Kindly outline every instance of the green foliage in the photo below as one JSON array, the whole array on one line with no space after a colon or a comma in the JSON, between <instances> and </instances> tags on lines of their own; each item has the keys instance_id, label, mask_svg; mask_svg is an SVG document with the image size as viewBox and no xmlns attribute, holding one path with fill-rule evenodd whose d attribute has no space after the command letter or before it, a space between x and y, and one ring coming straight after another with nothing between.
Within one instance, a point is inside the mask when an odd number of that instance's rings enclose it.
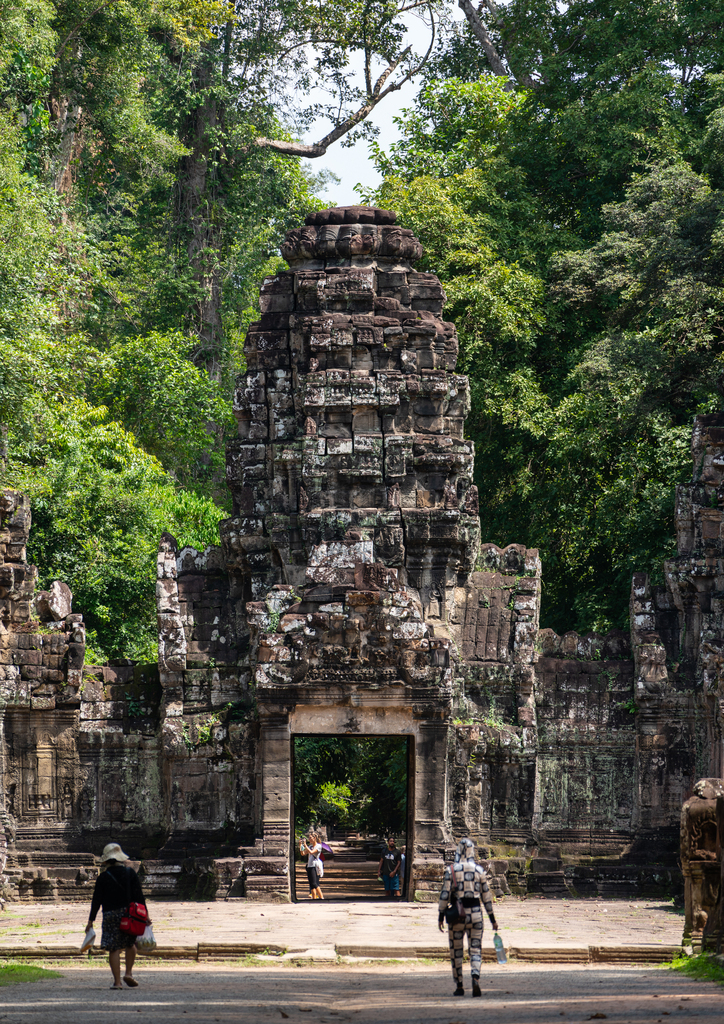
<instances>
[{"instance_id":1,"label":"green foliage","mask_svg":"<svg viewBox=\"0 0 724 1024\"><path fill-rule=\"evenodd\" d=\"M223 443L217 443L209 453L209 429L218 431L222 442L232 431L233 419L226 390L189 360L195 344L191 339L177 332L166 334L153 332L116 344L98 360L98 373L90 388L97 402L107 407L111 416L133 433L142 447L155 457L181 481L192 484L223 469Z\"/></svg>"},{"instance_id":2,"label":"green foliage","mask_svg":"<svg viewBox=\"0 0 724 1024\"><path fill-rule=\"evenodd\" d=\"M407 740L397 737L381 737L375 740L360 740L353 781L357 783L357 791L361 797L361 804L357 817L358 827L365 832L379 834L400 834L407 830L407 793L408 773Z\"/></svg>"},{"instance_id":3,"label":"green foliage","mask_svg":"<svg viewBox=\"0 0 724 1024\"><path fill-rule=\"evenodd\" d=\"M46 969L35 965L6 963L0 966L0 987L23 983L30 983L62 977L61 972Z\"/></svg>"},{"instance_id":4,"label":"green foliage","mask_svg":"<svg viewBox=\"0 0 724 1024\"><path fill-rule=\"evenodd\" d=\"M158 461L138 446L133 436L108 417L104 407L91 407L80 402L47 409L36 435L23 449L24 461L11 460L7 479L32 497L33 521L28 557L39 566L41 587L58 578L65 580L73 590L75 607L82 609L96 658L133 657L143 661L156 660L155 599L155 560L159 535L166 529L175 534L180 543L202 548L218 541L217 523L224 513L210 499L179 490Z\"/></svg>"},{"instance_id":5,"label":"green foliage","mask_svg":"<svg viewBox=\"0 0 724 1024\"><path fill-rule=\"evenodd\" d=\"M484 725L492 728L501 729L507 724L501 711L498 709L496 700L494 695L490 695L489 700L489 707L483 718Z\"/></svg>"},{"instance_id":6,"label":"green foliage","mask_svg":"<svg viewBox=\"0 0 724 1024\"><path fill-rule=\"evenodd\" d=\"M371 834L400 834L406 830L407 797L407 741L399 737L383 737L359 739L348 737L297 737L295 741L294 766L294 786L295 816L297 826L318 823L358 829Z\"/></svg>"},{"instance_id":7,"label":"green foliage","mask_svg":"<svg viewBox=\"0 0 724 1024\"><path fill-rule=\"evenodd\" d=\"M416 103L399 121L401 141L376 157L386 180L368 199L396 209L424 242L424 267L439 273L447 293L446 316L457 324L460 340L460 368L470 376L472 407L466 430L475 443L483 539L503 545L516 541L540 549L543 560L542 624L563 631L625 627L631 572L644 568L659 582L662 560L674 553L673 487L688 474L691 415L719 408L714 386L721 371L721 278L720 229L722 196L681 157L703 163L702 151L691 143L699 124L717 138L722 89L713 55L704 75L687 83L687 108L672 100L671 68L634 57L649 45L641 36L631 38L625 53L616 51L607 28L593 13L584 31L600 41L599 61L585 43L590 64L574 78L554 62L563 20L584 17L576 4L554 20L531 3L507 4L528 43L540 40L524 59L559 69L535 89L509 90L494 76L427 82ZM527 16L536 7L539 30ZM711 3L710 17L724 13ZM640 32L650 19L642 11Z\"/></svg>"},{"instance_id":8,"label":"green foliage","mask_svg":"<svg viewBox=\"0 0 724 1024\"><path fill-rule=\"evenodd\" d=\"M186 747L190 750L206 745L212 740L214 727L222 723L232 708L232 704L227 704L223 711L213 712L207 718L195 720L191 728L185 720L182 724L182 737Z\"/></svg>"},{"instance_id":9,"label":"green foliage","mask_svg":"<svg viewBox=\"0 0 724 1024\"><path fill-rule=\"evenodd\" d=\"M724 984L724 967L713 954L702 953L694 956L684 956L678 957L671 961L670 968L697 980L708 981Z\"/></svg>"},{"instance_id":10,"label":"green foliage","mask_svg":"<svg viewBox=\"0 0 724 1024\"><path fill-rule=\"evenodd\" d=\"M334 737L297 737L294 742L294 795L296 820L306 825L315 820L316 805L325 784L329 783L344 784L352 770L356 753L354 742Z\"/></svg>"},{"instance_id":11,"label":"green foliage","mask_svg":"<svg viewBox=\"0 0 724 1024\"><path fill-rule=\"evenodd\" d=\"M132 718L142 717L143 713L143 707L141 701L128 692L124 694L128 716Z\"/></svg>"},{"instance_id":12,"label":"green foliage","mask_svg":"<svg viewBox=\"0 0 724 1024\"><path fill-rule=\"evenodd\" d=\"M30 491L36 524L31 550L45 581L67 578L88 621L94 657L153 654L153 577L157 538L164 528L198 547L217 540L224 445L232 429L231 393L247 325L256 316L259 279L282 265L275 248L283 233L317 206L322 175L258 143L259 138L292 139L324 114L340 122L363 98L348 70L354 53L368 51L371 77L404 48L403 4L268 0L230 6L222 0L26 0L0 0L0 468L3 484ZM488 60L467 28L446 30L414 106L399 118L400 142L374 151L385 182L366 198L397 210L426 246L422 266L441 275L460 338L460 367L472 379L469 435L475 442L483 535L501 545L518 540L540 548L544 562L543 622L560 630L624 626L631 571L659 572L661 559L673 551L673 486L687 474L690 416L719 408L714 385L722 371L722 189L724 185L724 0L601 1L502 0L490 33L511 71L512 83L489 73Z\"/></svg>"},{"instance_id":13,"label":"green foliage","mask_svg":"<svg viewBox=\"0 0 724 1024\"><path fill-rule=\"evenodd\" d=\"M355 826L355 819L352 791L348 785L344 783L324 782L319 795L319 802L316 808L316 817L323 822L332 822L342 828Z\"/></svg>"},{"instance_id":14,"label":"green foliage","mask_svg":"<svg viewBox=\"0 0 724 1024\"><path fill-rule=\"evenodd\" d=\"M274 250L285 230L318 204L313 192L319 181L296 161L250 147L235 151L226 147L280 130L278 117L264 90L270 81L273 48L299 38L314 16L310 8L302 25L289 18L294 4L276 4L283 17L259 36L269 5L250 5L235 19L224 0L120 0L111 4L58 1L0 2L0 484L29 492L35 517L29 556L39 565L41 586L58 577L68 582L88 626L89 658L156 658L154 589L156 548L162 530L197 548L218 542L218 523L228 498L222 484L225 443L234 429L230 400L235 374L243 368L241 347L246 326L256 316L259 278L280 264ZM204 325L210 316L219 327L211 340ZM190 204L189 189L199 191L200 202Z\"/></svg>"},{"instance_id":15,"label":"green foliage","mask_svg":"<svg viewBox=\"0 0 724 1024\"><path fill-rule=\"evenodd\" d=\"M531 190L541 199L553 224L567 226L581 236L593 240L601 231L600 211L606 203L618 201L633 172L641 172L652 163L699 153L702 127L709 108L707 78L724 70L724 4L719 0L635 0L622 4L607 0L593 4L586 0L559 5L546 0L499 0L500 18L489 18L493 41L511 70L521 101L505 136L515 164L525 171ZM427 73L432 77L478 79L489 63L468 28L448 35Z\"/></svg>"},{"instance_id":16,"label":"green foliage","mask_svg":"<svg viewBox=\"0 0 724 1024\"><path fill-rule=\"evenodd\" d=\"M23 171L24 157L19 130L5 114L0 115L0 345L4 345L0 367L0 415L4 419L16 412L22 402L23 382L26 378L41 388L45 383L45 358L41 346L63 326L63 305L74 303L82 286L77 258L77 246L72 230L58 221L59 206L57 198L45 185ZM22 342L17 355L21 365L15 368L9 344Z\"/></svg>"}]
</instances>

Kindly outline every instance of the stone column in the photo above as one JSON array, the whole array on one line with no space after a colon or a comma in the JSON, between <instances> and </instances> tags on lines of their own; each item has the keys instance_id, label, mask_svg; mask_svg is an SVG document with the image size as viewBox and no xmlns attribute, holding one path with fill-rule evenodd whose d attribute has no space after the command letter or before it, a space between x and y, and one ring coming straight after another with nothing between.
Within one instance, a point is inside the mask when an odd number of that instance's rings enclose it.
<instances>
[{"instance_id":1,"label":"stone column","mask_svg":"<svg viewBox=\"0 0 724 1024\"><path fill-rule=\"evenodd\" d=\"M259 855L249 859L246 865L246 895L250 900L291 902L289 862L292 855L290 839L292 806L291 737L288 714L282 711L273 712L265 709L261 717L260 755L262 766L261 788L262 792L261 818L262 848Z\"/></svg>"}]
</instances>

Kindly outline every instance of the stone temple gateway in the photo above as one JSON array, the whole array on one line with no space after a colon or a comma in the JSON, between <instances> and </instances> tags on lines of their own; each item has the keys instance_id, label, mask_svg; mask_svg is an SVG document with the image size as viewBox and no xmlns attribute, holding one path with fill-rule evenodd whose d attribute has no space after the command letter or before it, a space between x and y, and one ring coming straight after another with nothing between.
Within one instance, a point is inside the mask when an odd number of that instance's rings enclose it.
<instances>
[{"instance_id":1,"label":"stone temple gateway","mask_svg":"<svg viewBox=\"0 0 724 1024\"><path fill-rule=\"evenodd\" d=\"M631 633L580 636L539 629L541 566L537 551L481 543L472 443L463 437L470 392L467 378L456 373L456 328L441 319L445 296L436 276L413 270L422 246L388 211L353 206L315 213L281 245L289 270L263 282L260 321L247 333L247 372L236 382L235 409L240 435L226 450L233 516L221 524L220 545L198 553L163 535L158 557L159 666L84 665L84 627L63 583L35 594L35 569L25 561L30 511L24 496L6 491L0 503L0 836L6 893L15 898L84 898L95 870L94 854L112 836L141 860L148 890L156 894L227 894L262 900L290 899L293 739L304 734L408 736L411 768L408 833L412 897L431 900L453 839L468 833L492 850L493 885L501 891L624 895L676 891L680 808L700 776L723 776L724 624L720 489L724 488L724 417L698 417L693 433L694 477L676 499L680 554L666 565L666 586L653 587L642 573L632 580Z\"/></svg>"}]
</instances>

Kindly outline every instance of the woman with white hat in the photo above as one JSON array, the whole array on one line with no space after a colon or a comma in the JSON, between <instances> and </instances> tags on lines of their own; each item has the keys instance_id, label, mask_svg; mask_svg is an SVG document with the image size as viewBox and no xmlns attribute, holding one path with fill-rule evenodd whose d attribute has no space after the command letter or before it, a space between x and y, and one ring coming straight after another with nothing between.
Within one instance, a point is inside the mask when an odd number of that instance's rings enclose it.
<instances>
[{"instance_id":1,"label":"woman with white hat","mask_svg":"<svg viewBox=\"0 0 724 1024\"><path fill-rule=\"evenodd\" d=\"M129 905L134 902L146 905L137 873L130 867L124 864L129 858L117 843L109 843L103 850L101 861L104 869L96 880L86 932L91 929L99 908L103 909L103 919L101 947L109 952L109 962L114 982L111 988L118 990L123 988L121 977L121 950L125 950L125 973L123 979L128 987L137 988L138 982L132 977L132 970L136 955L136 936L120 929L121 918L128 915Z\"/></svg>"}]
</instances>

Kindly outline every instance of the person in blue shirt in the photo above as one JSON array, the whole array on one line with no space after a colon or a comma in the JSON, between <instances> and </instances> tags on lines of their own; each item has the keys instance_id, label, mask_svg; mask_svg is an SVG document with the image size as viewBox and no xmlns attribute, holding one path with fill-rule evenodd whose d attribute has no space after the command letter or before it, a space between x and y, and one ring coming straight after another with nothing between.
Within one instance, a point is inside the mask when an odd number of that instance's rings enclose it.
<instances>
[{"instance_id":1,"label":"person in blue shirt","mask_svg":"<svg viewBox=\"0 0 724 1024\"><path fill-rule=\"evenodd\" d=\"M388 838L387 843L387 849L381 857L379 865L379 872L385 888L385 893L388 898L400 898L400 882L401 852L397 850L394 838Z\"/></svg>"}]
</instances>

